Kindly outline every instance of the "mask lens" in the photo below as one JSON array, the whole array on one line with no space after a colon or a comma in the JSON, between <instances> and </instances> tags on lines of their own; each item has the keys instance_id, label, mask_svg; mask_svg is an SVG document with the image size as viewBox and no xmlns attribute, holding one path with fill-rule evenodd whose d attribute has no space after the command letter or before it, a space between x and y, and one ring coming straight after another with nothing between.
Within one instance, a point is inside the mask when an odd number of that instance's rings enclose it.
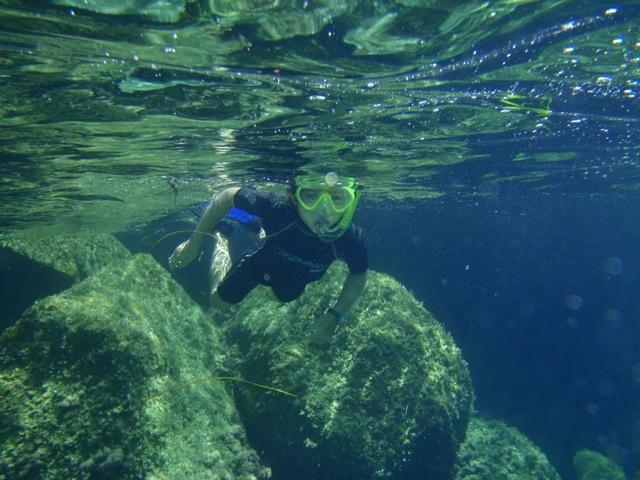
<instances>
[{"instance_id":1,"label":"mask lens","mask_svg":"<svg viewBox=\"0 0 640 480\"><path fill-rule=\"evenodd\" d=\"M316 208L320 202L322 194L322 191L317 189L302 188L297 191L296 196L299 201L303 207L309 210Z\"/></svg>"},{"instance_id":2,"label":"mask lens","mask_svg":"<svg viewBox=\"0 0 640 480\"><path fill-rule=\"evenodd\" d=\"M354 198L354 193L350 189L342 187L333 188L328 191L328 194L330 197L333 208L336 212L341 213L347 209L350 205Z\"/></svg>"},{"instance_id":3,"label":"mask lens","mask_svg":"<svg viewBox=\"0 0 640 480\"><path fill-rule=\"evenodd\" d=\"M341 213L347 210L355 198L354 192L350 188L344 187L333 187L335 188L325 189L301 188L295 193L297 198L303 207L308 210L315 210L322 202L327 201L331 208L337 213Z\"/></svg>"}]
</instances>

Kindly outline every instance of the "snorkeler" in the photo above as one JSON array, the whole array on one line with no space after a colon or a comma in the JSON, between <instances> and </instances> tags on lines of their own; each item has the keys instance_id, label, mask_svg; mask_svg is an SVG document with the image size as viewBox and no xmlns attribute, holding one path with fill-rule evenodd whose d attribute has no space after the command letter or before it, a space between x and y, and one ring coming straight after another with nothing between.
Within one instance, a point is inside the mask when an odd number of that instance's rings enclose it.
<instances>
[{"instance_id":1,"label":"snorkeler","mask_svg":"<svg viewBox=\"0 0 640 480\"><path fill-rule=\"evenodd\" d=\"M345 321L345 316L365 287L368 275L368 255L363 231L351 223L361 192L353 178L340 177L332 171L320 179L312 177L298 177L291 183L286 196L267 194L251 188L229 188L216 195L203 215L190 239L179 245L169 259L170 269L183 268L197 256L204 238L233 207L260 218L266 237L254 244L235 265L231 264L227 238L218 232L210 273L210 303L215 308L225 308L240 301L259 284L270 287L278 300L288 302L295 300L302 294L307 284L320 279L334 260L341 259L347 263L349 270L337 302L317 319L308 331L309 340L315 343L323 343L329 339L338 325Z\"/></svg>"}]
</instances>

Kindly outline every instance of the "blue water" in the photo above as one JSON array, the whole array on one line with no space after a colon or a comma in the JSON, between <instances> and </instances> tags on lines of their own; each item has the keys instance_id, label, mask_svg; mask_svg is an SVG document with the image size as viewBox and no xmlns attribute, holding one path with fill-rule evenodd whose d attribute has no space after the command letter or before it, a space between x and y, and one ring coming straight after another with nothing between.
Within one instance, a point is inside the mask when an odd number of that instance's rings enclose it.
<instances>
[{"instance_id":1,"label":"blue water","mask_svg":"<svg viewBox=\"0 0 640 480\"><path fill-rule=\"evenodd\" d=\"M635 441L633 428L638 419L638 295L640 284L638 241L638 198L618 197L551 195L537 198L493 198L474 201L419 203L399 216L364 213L362 220L369 230L374 267L390 273L403 282L452 333L469 364L477 395L477 408L508 418L543 449L564 478L571 478L570 461L576 450L585 447L608 453L631 469L638 460L627 450ZM380 220L386 228L375 227Z\"/></svg>"},{"instance_id":2,"label":"blue water","mask_svg":"<svg viewBox=\"0 0 640 480\"><path fill-rule=\"evenodd\" d=\"M226 3L226 12L210 12L198 1L155 17L140 1L124 11L85 10L81 3L3 2L0 8L0 90L4 102L0 114L1 233L39 235L97 230L116 233L136 248L165 261L174 245L154 243L165 233L194 222L193 208L224 186L250 184L277 190L293 171L332 169L355 176L366 188L354 221L368 231L371 267L399 279L452 334L469 364L480 412L502 418L534 440L565 479L575 478L571 457L583 447L604 453L624 467L629 477L640 468L640 163L639 159L640 1L502 2L427 2L414 5L325 2L333 9L333 20L291 37L288 32L312 23L291 21L283 28L268 22L288 12L261 7L252 13L251 2ZM371 28L371 19L387 19L389 28ZM179 187L177 196L166 182L172 178ZM371 36L356 36L367 25ZM197 295L198 288L177 275ZM311 16L305 7L291 10Z\"/></svg>"}]
</instances>

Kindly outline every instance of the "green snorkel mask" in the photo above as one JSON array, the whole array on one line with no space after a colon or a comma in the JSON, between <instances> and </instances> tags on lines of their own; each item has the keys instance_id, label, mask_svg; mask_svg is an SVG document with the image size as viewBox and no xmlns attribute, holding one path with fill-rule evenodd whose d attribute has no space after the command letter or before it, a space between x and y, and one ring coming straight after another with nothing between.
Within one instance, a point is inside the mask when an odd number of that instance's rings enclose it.
<instances>
[{"instance_id":1,"label":"green snorkel mask","mask_svg":"<svg viewBox=\"0 0 640 480\"><path fill-rule=\"evenodd\" d=\"M329 242L336 240L342 236L350 224L360 197L362 187L356 185L354 178L338 176L335 172L328 172L320 182L317 177L295 177L295 198L302 209L312 212L322 209L330 213L341 214L340 220L331 225L323 226L317 234L322 241Z\"/></svg>"}]
</instances>

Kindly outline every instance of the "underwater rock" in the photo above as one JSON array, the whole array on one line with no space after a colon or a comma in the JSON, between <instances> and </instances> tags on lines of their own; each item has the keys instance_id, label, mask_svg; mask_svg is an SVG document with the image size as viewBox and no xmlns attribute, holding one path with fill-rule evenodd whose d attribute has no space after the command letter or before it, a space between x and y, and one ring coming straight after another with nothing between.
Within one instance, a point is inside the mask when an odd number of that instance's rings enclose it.
<instances>
[{"instance_id":1,"label":"underwater rock","mask_svg":"<svg viewBox=\"0 0 640 480\"><path fill-rule=\"evenodd\" d=\"M542 480L560 480L559 476L544 454L527 438L514 427L510 427L501 421L472 418L468 428L465 442L461 446L456 466L455 480L479 480L502 479Z\"/></svg>"},{"instance_id":2,"label":"underwater rock","mask_svg":"<svg viewBox=\"0 0 640 480\"><path fill-rule=\"evenodd\" d=\"M597 452L585 449L576 453L574 457L573 462L580 480L625 480L624 470L611 460Z\"/></svg>"},{"instance_id":3,"label":"underwater rock","mask_svg":"<svg viewBox=\"0 0 640 480\"><path fill-rule=\"evenodd\" d=\"M63 291L76 282L110 263L130 257L129 251L111 235L75 235L39 237L35 236L0 234L0 303L3 307L3 314L0 320L0 332L16 322L23 312L38 299Z\"/></svg>"},{"instance_id":4,"label":"underwater rock","mask_svg":"<svg viewBox=\"0 0 640 480\"><path fill-rule=\"evenodd\" d=\"M403 286L388 276L372 272L365 292L349 314L346 325L339 328L330 342L321 346L308 344L304 332L335 300L346 274L345 266L335 264L321 281L308 285L301 298L288 304L280 304L272 298L270 291L262 287L255 289L222 323L230 344L234 346L244 379L282 389L298 396L294 398L271 391L243 386L237 389L237 400L252 446L265 451L276 479L292 479L451 478L458 448L467 428L472 400L472 387L466 363L449 335Z\"/></svg>"},{"instance_id":5,"label":"underwater rock","mask_svg":"<svg viewBox=\"0 0 640 480\"><path fill-rule=\"evenodd\" d=\"M35 300L57 293L69 287L74 283L74 279L67 275L16 252L12 249L0 247L0 304L3 310L0 319L0 332L13 325L27 308L33 304Z\"/></svg>"},{"instance_id":6,"label":"underwater rock","mask_svg":"<svg viewBox=\"0 0 640 480\"><path fill-rule=\"evenodd\" d=\"M90 234L76 235L42 236L10 235L4 233L0 238L0 247L11 250L26 257L58 271L77 281L87 277L101 268L114 262L128 258L132 255L114 236L107 234Z\"/></svg>"},{"instance_id":7,"label":"underwater rock","mask_svg":"<svg viewBox=\"0 0 640 480\"><path fill-rule=\"evenodd\" d=\"M39 301L0 337L0 478L18 479L107 478L129 479L140 478L226 478L251 479L269 477L269 471L260 464L257 454L249 448L227 385L222 381L208 381L157 394L176 385L226 373L228 353L220 335L200 309L162 267L148 255L138 255L106 266L62 293Z\"/></svg>"}]
</instances>

